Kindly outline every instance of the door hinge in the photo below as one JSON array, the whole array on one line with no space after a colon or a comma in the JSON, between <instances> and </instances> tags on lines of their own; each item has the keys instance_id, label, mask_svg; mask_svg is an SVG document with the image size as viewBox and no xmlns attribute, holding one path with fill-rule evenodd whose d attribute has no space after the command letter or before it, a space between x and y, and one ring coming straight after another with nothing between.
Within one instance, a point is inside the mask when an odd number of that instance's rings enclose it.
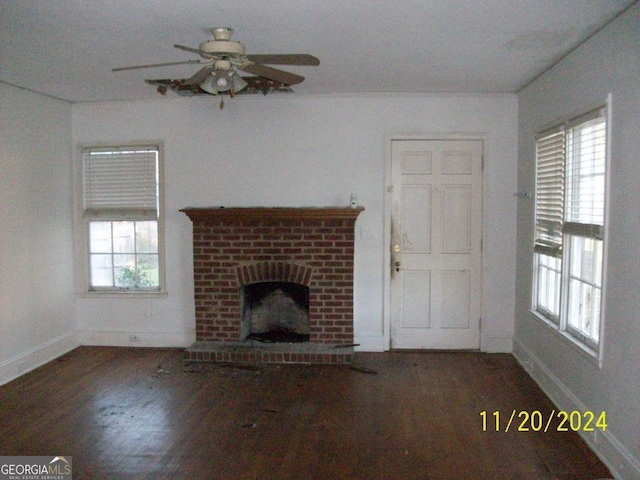
<instances>
[{"instance_id":1,"label":"door hinge","mask_svg":"<svg viewBox=\"0 0 640 480\"><path fill-rule=\"evenodd\" d=\"M481 170L484 171L485 158L483 154L481 157Z\"/></svg>"}]
</instances>

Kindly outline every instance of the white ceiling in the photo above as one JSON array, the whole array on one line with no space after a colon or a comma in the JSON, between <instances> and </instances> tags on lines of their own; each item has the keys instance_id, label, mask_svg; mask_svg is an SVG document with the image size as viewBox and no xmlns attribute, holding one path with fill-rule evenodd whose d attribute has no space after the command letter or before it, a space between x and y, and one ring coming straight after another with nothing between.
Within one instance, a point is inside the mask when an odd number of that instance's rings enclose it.
<instances>
[{"instance_id":1,"label":"white ceiling","mask_svg":"<svg viewBox=\"0 0 640 480\"><path fill-rule=\"evenodd\" d=\"M172 47L175 43L194 47L211 38L210 28L227 25L235 30L233 38L246 44L248 54L271 53L310 53L321 59L319 67L278 67L306 76L306 81L292 88L299 94L382 92L473 92L494 93L517 92L636 0L621 0L243 0L0 0L0 81L65 100L89 101L157 98L158 92L143 79L187 78L200 68L195 64L111 73L115 67L195 59L199 57Z\"/></svg>"}]
</instances>

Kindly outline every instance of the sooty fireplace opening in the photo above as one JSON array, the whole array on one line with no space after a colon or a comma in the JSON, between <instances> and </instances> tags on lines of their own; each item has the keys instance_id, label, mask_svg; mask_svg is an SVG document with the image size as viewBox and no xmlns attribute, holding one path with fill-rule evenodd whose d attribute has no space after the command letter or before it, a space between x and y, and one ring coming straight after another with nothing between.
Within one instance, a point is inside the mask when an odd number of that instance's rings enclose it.
<instances>
[{"instance_id":1,"label":"sooty fireplace opening","mask_svg":"<svg viewBox=\"0 0 640 480\"><path fill-rule=\"evenodd\" d=\"M255 340L266 343L287 343L308 342L310 337L309 310L309 286L285 282L260 282L241 286L241 297L243 301L242 316L242 328L241 335L243 339Z\"/></svg>"}]
</instances>

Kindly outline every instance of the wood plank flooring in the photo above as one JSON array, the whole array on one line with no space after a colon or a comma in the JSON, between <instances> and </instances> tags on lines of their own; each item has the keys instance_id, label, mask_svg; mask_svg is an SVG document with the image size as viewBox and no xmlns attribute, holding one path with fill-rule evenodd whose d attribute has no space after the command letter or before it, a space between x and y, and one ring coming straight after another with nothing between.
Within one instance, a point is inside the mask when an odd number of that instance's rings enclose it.
<instances>
[{"instance_id":1,"label":"wood plank flooring","mask_svg":"<svg viewBox=\"0 0 640 480\"><path fill-rule=\"evenodd\" d=\"M356 353L356 364L378 373L370 374L343 366L260 365L251 368L200 364L183 365L183 350L82 347L0 388L0 455L72 455L74 479L394 479L593 479L612 476L575 432L556 432L554 422L548 432L503 431L512 410L548 413L555 407L510 355L470 353ZM491 423L493 411L506 415L499 433ZM490 427L483 432L480 411L488 411Z\"/></svg>"}]
</instances>

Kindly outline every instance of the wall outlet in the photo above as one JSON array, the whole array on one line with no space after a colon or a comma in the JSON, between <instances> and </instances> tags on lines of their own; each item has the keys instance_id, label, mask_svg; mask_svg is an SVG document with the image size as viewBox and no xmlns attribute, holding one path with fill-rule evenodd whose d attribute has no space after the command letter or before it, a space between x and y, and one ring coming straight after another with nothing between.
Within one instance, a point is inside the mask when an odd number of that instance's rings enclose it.
<instances>
[{"instance_id":1,"label":"wall outlet","mask_svg":"<svg viewBox=\"0 0 640 480\"><path fill-rule=\"evenodd\" d=\"M130 343L140 343L141 341L141 336L136 334L131 334L130 333L129 338Z\"/></svg>"}]
</instances>

